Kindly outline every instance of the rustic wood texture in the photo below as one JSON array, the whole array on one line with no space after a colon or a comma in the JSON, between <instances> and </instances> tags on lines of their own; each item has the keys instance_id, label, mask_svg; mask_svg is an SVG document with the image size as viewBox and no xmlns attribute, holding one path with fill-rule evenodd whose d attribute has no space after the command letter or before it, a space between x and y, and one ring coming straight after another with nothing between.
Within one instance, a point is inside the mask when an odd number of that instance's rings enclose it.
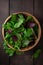
<instances>
[{"instance_id":1,"label":"rustic wood texture","mask_svg":"<svg viewBox=\"0 0 43 65\"><path fill-rule=\"evenodd\" d=\"M29 51L27 52L23 53L25 54L18 55L14 55L14 56L10 58L10 65L33 65L32 52L33 51Z\"/></svg>"},{"instance_id":2,"label":"rustic wood texture","mask_svg":"<svg viewBox=\"0 0 43 65\"><path fill-rule=\"evenodd\" d=\"M9 57L8 56L3 49L2 42L3 42L1 30L2 29L2 25L4 21L8 15L9 14L8 11L9 13L8 8L9 4L8 6L9 3L8 0L0 0L0 65L9 65Z\"/></svg>"},{"instance_id":3,"label":"rustic wood texture","mask_svg":"<svg viewBox=\"0 0 43 65\"><path fill-rule=\"evenodd\" d=\"M43 0L0 0L0 65L43 65ZM37 18L38 18L39 21L42 29L42 36L40 41L38 45L33 49L30 51L24 53L26 54L20 55L14 55L13 57L9 57L5 52L3 49L2 42L3 42L1 30L2 29L2 25L4 21L8 16L9 15L15 12L20 12L23 11L28 12L32 14ZM40 57L37 59L32 59L32 57L31 57L35 50L38 49L41 48L42 50Z\"/></svg>"},{"instance_id":4,"label":"rustic wood texture","mask_svg":"<svg viewBox=\"0 0 43 65\"><path fill-rule=\"evenodd\" d=\"M33 0L24 0L26 1L22 0L10 0L10 14L16 12L18 12L25 11L30 13L33 14Z\"/></svg>"},{"instance_id":5,"label":"rustic wood texture","mask_svg":"<svg viewBox=\"0 0 43 65\"><path fill-rule=\"evenodd\" d=\"M34 48L34 51L37 49L41 48L41 52L42 50L40 57L37 59L33 61L35 65L43 65L43 0L34 0L34 16L36 16L40 23L42 30L42 34L41 39L38 45L36 45L38 46Z\"/></svg>"}]
</instances>

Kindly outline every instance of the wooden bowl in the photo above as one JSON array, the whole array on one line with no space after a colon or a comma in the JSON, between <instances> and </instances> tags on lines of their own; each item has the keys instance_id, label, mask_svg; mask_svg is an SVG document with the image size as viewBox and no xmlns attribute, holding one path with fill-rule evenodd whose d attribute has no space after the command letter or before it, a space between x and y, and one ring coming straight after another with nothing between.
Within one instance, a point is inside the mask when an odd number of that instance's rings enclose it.
<instances>
[{"instance_id":1,"label":"wooden bowl","mask_svg":"<svg viewBox=\"0 0 43 65\"><path fill-rule=\"evenodd\" d=\"M38 43L40 39L41 35L41 27L39 22L34 16L29 13L25 12L16 12L18 13L14 13L12 14L17 14L21 13L25 15L26 16L32 16L33 18L33 19L38 26L38 38L36 39L34 44L25 48L20 49L19 51L26 51L30 50L35 47ZM6 41L4 35L4 28L2 26L2 35L4 40ZM11 17L11 15L5 20L4 25L7 21L8 23L8 21ZM14 49L9 43L7 44L8 46L9 47L14 50Z\"/></svg>"}]
</instances>

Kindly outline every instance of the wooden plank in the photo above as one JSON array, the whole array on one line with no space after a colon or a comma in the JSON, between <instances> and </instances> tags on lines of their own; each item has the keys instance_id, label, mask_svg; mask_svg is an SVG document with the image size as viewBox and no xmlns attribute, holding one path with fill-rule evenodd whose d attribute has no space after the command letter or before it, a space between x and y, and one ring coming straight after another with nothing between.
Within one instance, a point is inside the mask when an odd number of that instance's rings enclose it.
<instances>
[{"instance_id":1,"label":"wooden plank","mask_svg":"<svg viewBox=\"0 0 43 65\"><path fill-rule=\"evenodd\" d=\"M8 56L3 49L2 42L3 42L1 30L2 30L2 25L4 22L4 21L8 15L9 13L7 12L9 12L8 8L9 4L9 1L7 0L0 0L0 65L9 65L9 57Z\"/></svg>"},{"instance_id":2,"label":"wooden plank","mask_svg":"<svg viewBox=\"0 0 43 65\"><path fill-rule=\"evenodd\" d=\"M7 17L9 13L9 12L8 8L9 10L8 5L9 5L8 0L3 0L5 1L1 0L0 3L0 44L2 41L2 37L1 39L2 35L1 33L2 25Z\"/></svg>"},{"instance_id":3,"label":"wooden plank","mask_svg":"<svg viewBox=\"0 0 43 65\"><path fill-rule=\"evenodd\" d=\"M34 0L34 14L39 20L39 21L43 27L43 23L42 25L43 21L42 23L43 19L43 0L39 1L41 0Z\"/></svg>"},{"instance_id":4,"label":"wooden plank","mask_svg":"<svg viewBox=\"0 0 43 65\"><path fill-rule=\"evenodd\" d=\"M42 34L41 39L38 45L34 50L35 52L35 49L41 48L42 52L40 56L37 60L34 60L34 64L37 65L43 65L43 60L42 62L43 58L43 0L34 0L34 16L36 16L40 23L42 30Z\"/></svg>"},{"instance_id":5,"label":"wooden plank","mask_svg":"<svg viewBox=\"0 0 43 65\"><path fill-rule=\"evenodd\" d=\"M24 0L26 1L22 0L12 0L14 1L10 0L10 13L12 13L22 11L31 12L29 13L33 14L33 0Z\"/></svg>"},{"instance_id":6,"label":"wooden plank","mask_svg":"<svg viewBox=\"0 0 43 65\"><path fill-rule=\"evenodd\" d=\"M28 12L30 13L33 14L33 0L10 0L10 14L15 13L15 12L21 12L21 11ZM24 55L15 55L14 56L10 58L10 65L33 65L33 59L31 58L31 54L33 53L33 51L27 52ZM32 53L31 52L32 52Z\"/></svg>"},{"instance_id":7,"label":"wooden plank","mask_svg":"<svg viewBox=\"0 0 43 65\"><path fill-rule=\"evenodd\" d=\"M32 53L33 51L28 52L30 51L23 53L25 54L17 55L15 54L14 56L10 58L10 65L33 65Z\"/></svg>"}]
</instances>

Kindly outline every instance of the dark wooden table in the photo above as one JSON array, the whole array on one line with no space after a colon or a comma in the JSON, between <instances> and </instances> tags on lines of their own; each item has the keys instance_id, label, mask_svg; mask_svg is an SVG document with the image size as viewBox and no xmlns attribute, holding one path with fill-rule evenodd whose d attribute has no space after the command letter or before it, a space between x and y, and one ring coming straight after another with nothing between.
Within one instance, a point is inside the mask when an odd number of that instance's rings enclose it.
<instances>
[{"instance_id":1,"label":"dark wooden table","mask_svg":"<svg viewBox=\"0 0 43 65\"><path fill-rule=\"evenodd\" d=\"M0 0L0 65L43 65L43 0ZM2 25L5 19L11 14L15 12L20 12L18 11L23 11L28 12L37 17L41 25L42 29L42 36L40 41L38 45L33 49L27 52L24 53L26 54L20 55L14 55L13 57L9 57L5 52L3 49L3 45L2 42L3 42L1 30L2 29ZM32 59L31 57L34 52L37 48L41 48L42 50L42 52L39 58L37 59Z\"/></svg>"}]
</instances>

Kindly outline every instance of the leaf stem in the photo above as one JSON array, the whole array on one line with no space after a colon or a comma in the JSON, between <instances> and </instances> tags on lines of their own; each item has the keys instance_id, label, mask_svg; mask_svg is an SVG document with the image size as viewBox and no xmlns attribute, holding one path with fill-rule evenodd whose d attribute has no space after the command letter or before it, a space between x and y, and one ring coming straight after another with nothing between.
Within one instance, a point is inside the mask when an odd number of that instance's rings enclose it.
<instances>
[{"instance_id":1,"label":"leaf stem","mask_svg":"<svg viewBox=\"0 0 43 65\"><path fill-rule=\"evenodd\" d=\"M35 39L37 39L37 37L33 29L34 28L32 28L34 36L35 36Z\"/></svg>"}]
</instances>

